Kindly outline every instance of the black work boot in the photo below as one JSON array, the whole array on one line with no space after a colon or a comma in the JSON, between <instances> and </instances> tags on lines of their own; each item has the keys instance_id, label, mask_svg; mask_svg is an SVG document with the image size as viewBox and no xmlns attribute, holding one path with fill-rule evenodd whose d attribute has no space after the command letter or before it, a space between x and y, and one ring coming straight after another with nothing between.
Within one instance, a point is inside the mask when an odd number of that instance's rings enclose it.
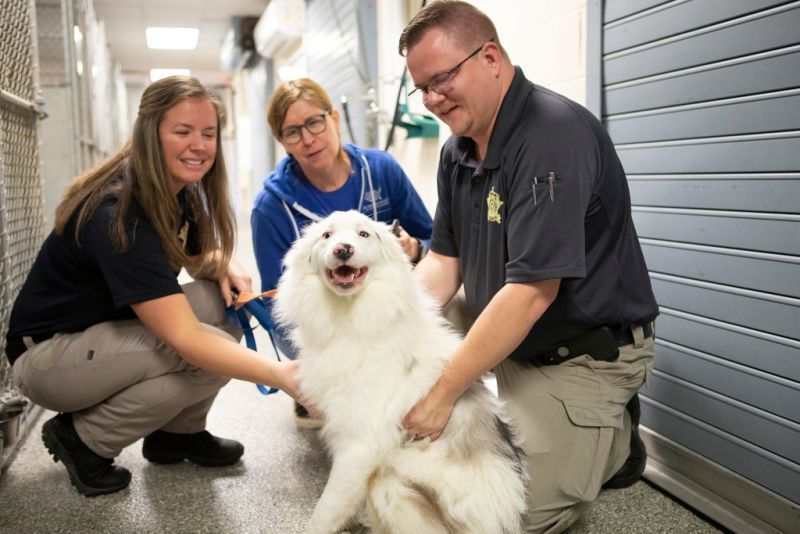
<instances>
[{"instance_id":1,"label":"black work boot","mask_svg":"<svg viewBox=\"0 0 800 534\"><path fill-rule=\"evenodd\" d=\"M215 437L207 431L189 434L180 434L157 430L144 438L142 453L145 458L153 463L164 464L176 463L186 459L198 465L205 466L226 466L231 465L238 461L244 451L243 445L237 441Z\"/></svg>"},{"instance_id":2,"label":"black work boot","mask_svg":"<svg viewBox=\"0 0 800 534\"><path fill-rule=\"evenodd\" d=\"M634 395L626 406L626 410L629 412L631 420L630 452L629 456L623 465L602 487L604 489L619 489L628 487L634 484L640 478L644 471L646 466L647 454L645 446L639 435L638 431L641 412L638 393Z\"/></svg>"},{"instance_id":3,"label":"black work boot","mask_svg":"<svg viewBox=\"0 0 800 534\"><path fill-rule=\"evenodd\" d=\"M53 457L55 462L61 461L67 469L71 482L82 495L89 496L95 496L117 492L127 487L131 479L131 474L127 469L114 465L113 460L98 455L84 444L75 430L70 412L57 415L44 423L42 430L42 438L46 447Z\"/></svg>"}]
</instances>

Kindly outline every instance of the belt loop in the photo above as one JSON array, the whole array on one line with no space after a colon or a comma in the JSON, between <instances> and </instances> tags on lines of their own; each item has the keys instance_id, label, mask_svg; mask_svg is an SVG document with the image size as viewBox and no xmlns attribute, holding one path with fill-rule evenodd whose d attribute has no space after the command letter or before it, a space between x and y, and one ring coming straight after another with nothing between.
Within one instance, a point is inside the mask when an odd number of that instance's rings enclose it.
<instances>
[{"instance_id":1,"label":"belt loop","mask_svg":"<svg viewBox=\"0 0 800 534\"><path fill-rule=\"evenodd\" d=\"M631 325L631 331L633 335L634 344L634 348L640 348L644 346L644 331L642 325Z\"/></svg>"},{"instance_id":2,"label":"belt loop","mask_svg":"<svg viewBox=\"0 0 800 534\"><path fill-rule=\"evenodd\" d=\"M26 348L29 349L31 348L36 344L33 339L32 336L22 336L22 341Z\"/></svg>"}]
</instances>

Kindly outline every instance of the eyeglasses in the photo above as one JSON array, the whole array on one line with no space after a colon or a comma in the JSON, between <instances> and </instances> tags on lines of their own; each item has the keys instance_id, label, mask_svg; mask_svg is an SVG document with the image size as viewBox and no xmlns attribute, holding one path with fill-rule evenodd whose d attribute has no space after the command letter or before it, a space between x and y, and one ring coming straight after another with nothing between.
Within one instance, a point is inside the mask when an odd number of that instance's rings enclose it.
<instances>
[{"instance_id":1,"label":"eyeglasses","mask_svg":"<svg viewBox=\"0 0 800 534\"><path fill-rule=\"evenodd\" d=\"M453 89L454 82L454 78L458 73L462 65L480 52L487 43L496 41L492 37L453 67L447 71L439 74L432 77L428 84L417 86L407 94L410 96L420 90L425 96L432 90L439 94L445 94Z\"/></svg>"},{"instance_id":2,"label":"eyeglasses","mask_svg":"<svg viewBox=\"0 0 800 534\"><path fill-rule=\"evenodd\" d=\"M331 112L327 111L323 113L309 117L302 125L292 126L284 128L280 131L280 139L289 144L294 144L298 142L302 139L302 129L305 128L310 134L314 135L319 134L325 131L327 127L327 115Z\"/></svg>"}]
</instances>

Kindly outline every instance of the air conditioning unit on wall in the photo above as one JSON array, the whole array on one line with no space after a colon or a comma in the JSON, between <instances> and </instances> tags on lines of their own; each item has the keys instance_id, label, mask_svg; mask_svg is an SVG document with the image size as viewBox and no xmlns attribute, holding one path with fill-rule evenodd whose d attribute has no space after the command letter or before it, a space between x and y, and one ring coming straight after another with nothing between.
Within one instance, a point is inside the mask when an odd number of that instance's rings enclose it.
<instances>
[{"instance_id":1,"label":"air conditioning unit on wall","mask_svg":"<svg viewBox=\"0 0 800 534\"><path fill-rule=\"evenodd\" d=\"M261 16L254 30L254 35L256 51L265 58L271 58L297 44L302 40L305 10L305 0L271 0Z\"/></svg>"}]
</instances>

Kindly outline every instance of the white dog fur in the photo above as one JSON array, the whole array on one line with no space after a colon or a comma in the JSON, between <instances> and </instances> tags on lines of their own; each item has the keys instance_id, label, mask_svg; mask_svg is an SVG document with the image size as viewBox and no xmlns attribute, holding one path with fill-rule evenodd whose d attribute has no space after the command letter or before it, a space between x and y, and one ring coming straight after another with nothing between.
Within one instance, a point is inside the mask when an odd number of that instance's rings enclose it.
<instances>
[{"instance_id":1,"label":"white dog fur","mask_svg":"<svg viewBox=\"0 0 800 534\"><path fill-rule=\"evenodd\" d=\"M461 338L448 328L412 273L410 265L389 227L354 211L336 213L309 226L285 257L286 270L280 281L275 304L279 321L291 327L291 338L299 352L301 390L309 402L324 416L322 434L332 456L332 469L324 491L309 521L308 532L328 534L346 528L366 505L366 514L373 533L519 533L522 515L526 507L524 454L498 400L478 381L459 400L443 433L437 441L411 439L400 426L403 416L429 391Z\"/></svg>"}]
</instances>

